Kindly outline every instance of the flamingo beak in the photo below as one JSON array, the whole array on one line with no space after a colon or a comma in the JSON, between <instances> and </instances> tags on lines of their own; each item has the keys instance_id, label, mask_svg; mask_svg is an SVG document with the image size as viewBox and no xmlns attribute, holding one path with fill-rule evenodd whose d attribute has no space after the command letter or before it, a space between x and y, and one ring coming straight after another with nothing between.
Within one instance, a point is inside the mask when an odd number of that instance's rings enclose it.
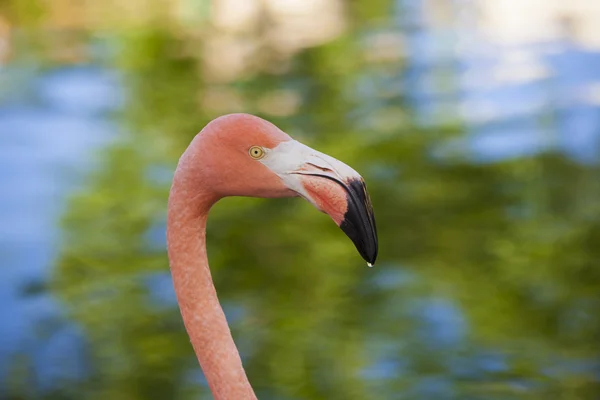
<instances>
[{"instance_id":1,"label":"flamingo beak","mask_svg":"<svg viewBox=\"0 0 600 400\"><path fill-rule=\"evenodd\" d=\"M360 254L371 267L375 263L378 251L378 240L373 209L363 178L357 174L346 176L342 175L335 170L324 170L308 162L303 169L292 173L300 176L300 180L303 190L298 192L318 209L330 216L352 241ZM339 166L346 165L336 160Z\"/></svg>"},{"instance_id":2,"label":"flamingo beak","mask_svg":"<svg viewBox=\"0 0 600 400\"><path fill-rule=\"evenodd\" d=\"M360 254L371 267L375 263L378 252L378 240L375 220L371 201L364 181L360 174L344 163L336 159L293 140L284 143L273 149L267 155L263 163L277 174L289 188L310 202L319 210L329 215L352 241Z\"/></svg>"}]
</instances>

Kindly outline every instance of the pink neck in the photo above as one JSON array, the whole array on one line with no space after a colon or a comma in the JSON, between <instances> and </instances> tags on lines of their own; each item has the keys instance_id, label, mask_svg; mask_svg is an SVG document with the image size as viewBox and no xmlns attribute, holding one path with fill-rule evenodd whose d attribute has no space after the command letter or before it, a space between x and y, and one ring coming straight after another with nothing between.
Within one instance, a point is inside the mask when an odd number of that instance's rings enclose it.
<instances>
[{"instance_id":1,"label":"pink neck","mask_svg":"<svg viewBox=\"0 0 600 400\"><path fill-rule=\"evenodd\" d=\"M205 237L208 212L215 199L204 193L198 193L203 185L198 183L197 177L191 178L192 173L180 165L174 179L169 200L167 231L168 250L173 281L184 323L199 362L213 394L215 400L257 400L244 371L241 360L216 293L208 264Z\"/></svg>"}]
</instances>

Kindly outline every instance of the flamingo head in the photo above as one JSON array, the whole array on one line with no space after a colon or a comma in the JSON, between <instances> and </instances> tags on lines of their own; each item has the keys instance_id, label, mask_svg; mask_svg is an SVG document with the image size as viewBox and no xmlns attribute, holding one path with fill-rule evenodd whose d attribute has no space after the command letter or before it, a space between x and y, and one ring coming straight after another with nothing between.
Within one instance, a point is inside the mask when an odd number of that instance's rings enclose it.
<instances>
[{"instance_id":1,"label":"flamingo head","mask_svg":"<svg viewBox=\"0 0 600 400\"><path fill-rule=\"evenodd\" d=\"M218 118L209 123L196 138L202 148L203 181L217 196L284 197L300 196L331 217L352 241L360 254L370 265L374 264L378 254L378 241L375 220L369 195L364 181L360 174L343 162L309 147L293 139L274 125L258 117L246 114L230 114Z\"/></svg>"}]
</instances>

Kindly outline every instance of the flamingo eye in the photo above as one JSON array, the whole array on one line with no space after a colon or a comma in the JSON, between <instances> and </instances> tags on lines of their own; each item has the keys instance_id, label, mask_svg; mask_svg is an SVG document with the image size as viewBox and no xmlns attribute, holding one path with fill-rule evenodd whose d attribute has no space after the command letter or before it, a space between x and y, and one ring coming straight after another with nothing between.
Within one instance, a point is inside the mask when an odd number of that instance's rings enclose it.
<instances>
[{"instance_id":1,"label":"flamingo eye","mask_svg":"<svg viewBox=\"0 0 600 400\"><path fill-rule=\"evenodd\" d=\"M249 153L252 158L258 160L264 157L265 156L265 152L264 149L258 146L253 146L249 149Z\"/></svg>"}]
</instances>

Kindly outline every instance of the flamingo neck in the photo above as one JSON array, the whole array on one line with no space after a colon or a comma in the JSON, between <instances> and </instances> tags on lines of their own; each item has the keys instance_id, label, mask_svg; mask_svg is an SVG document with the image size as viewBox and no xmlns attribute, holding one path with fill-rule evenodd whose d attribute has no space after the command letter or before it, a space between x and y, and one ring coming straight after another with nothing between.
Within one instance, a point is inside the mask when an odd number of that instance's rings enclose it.
<instances>
[{"instance_id":1,"label":"flamingo neck","mask_svg":"<svg viewBox=\"0 0 600 400\"><path fill-rule=\"evenodd\" d=\"M170 193L167 223L167 235L168 251L173 282L183 320L195 352L215 400L257 400L243 368L239 353L234 342L225 316L218 299L209 268L206 249L206 224L209 210L215 199L198 191L198 187L207 187L203 185L197 185L197 179L186 179L186 171L178 168Z\"/></svg>"}]
</instances>

